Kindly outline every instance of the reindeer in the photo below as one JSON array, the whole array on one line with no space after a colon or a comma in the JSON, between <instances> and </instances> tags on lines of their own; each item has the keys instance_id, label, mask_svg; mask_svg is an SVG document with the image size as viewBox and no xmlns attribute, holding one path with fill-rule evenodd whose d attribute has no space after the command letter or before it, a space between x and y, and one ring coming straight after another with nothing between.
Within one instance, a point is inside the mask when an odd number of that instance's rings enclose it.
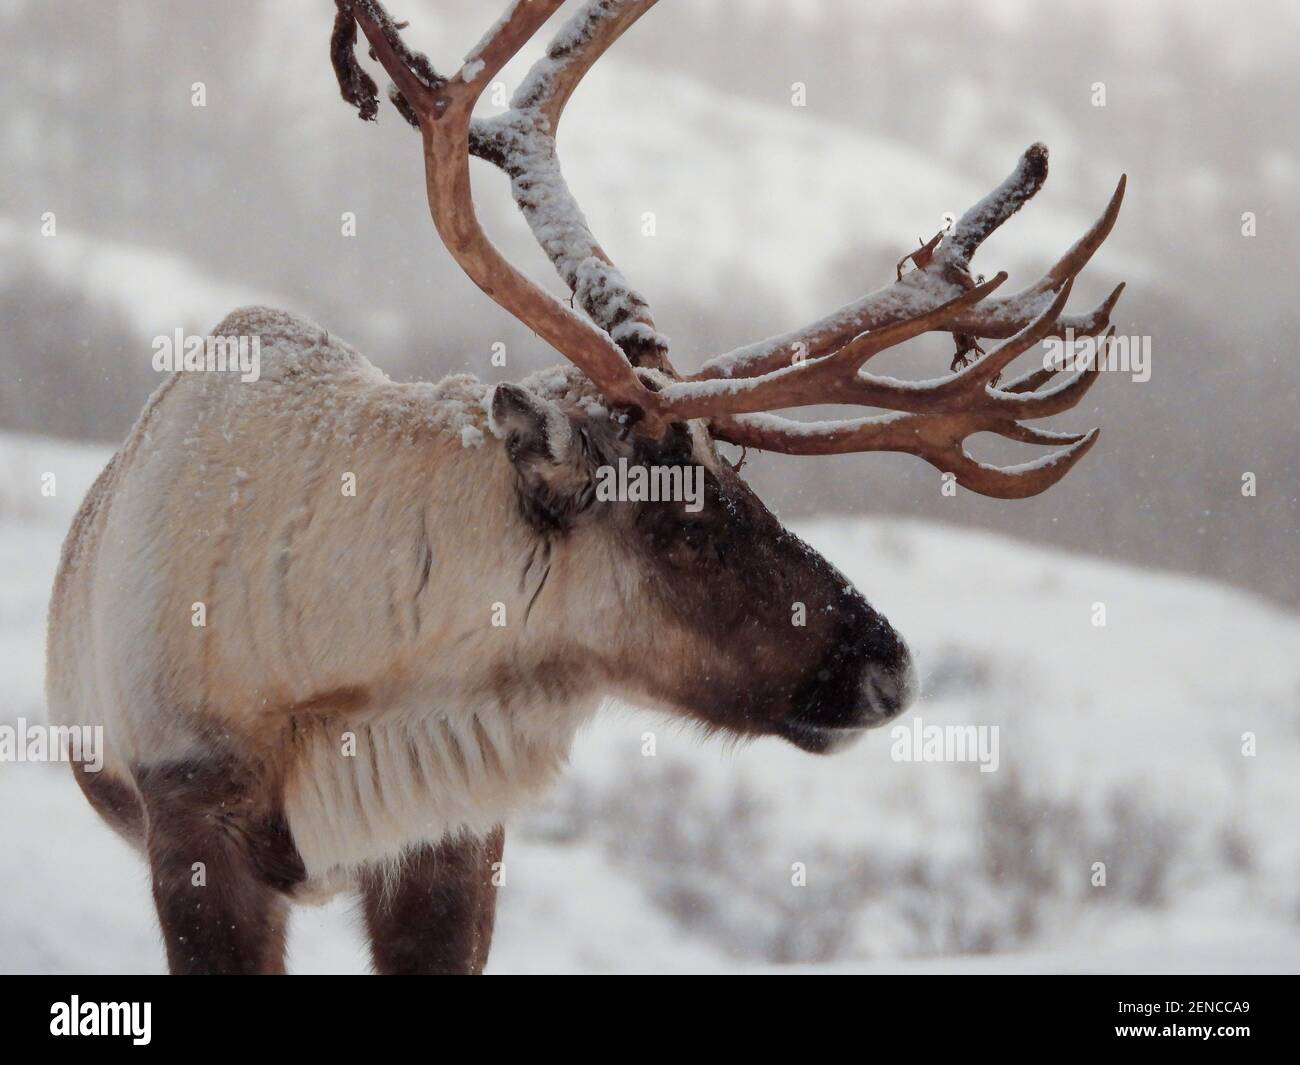
<instances>
[{"instance_id":1,"label":"reindeer","mask_svg":"<svg viewBox=\"0 0 1300 1065\"><path fill-rule=\"evenodd\" d=\"M567 101L590 66L655 0L589 1L558 33L502 115L474 118L474 102L563 0L516 2L452 77L439 76L376 0L338 0L331 52L343 95L366 120L377 116L378 87L356 60L357 26L394 84L388 95L423 138L429 207L439 236L470 280L568 360L570 367L493 387L462 374L431 384L395 384L351 347L303 318L259 307L234 311L214 335L260 337L261 379L178 371L162 384L80 508L65 544L50 608L48 700L53 721L104 727L103 771L73 770L91 806L145 855L172 973L282 972L289 904L358 891L377 972L481 972L491 940L504 823L557 776L578 728L613 696L737 737L778 736L813 754L835 751L905 710L918 688L906 643L835 568L780 524L718 451L717 442L791 454L893 451L919 456L976 493L1010 500L1035 495L1061 479L1097 441L1096 431L1067 435L1025 424L1072 408L1098 378L1094 365L1057 384L1045 368L994 385L1016 357L1051 335L1100 336L1120 291L1082 317L1063 313L1073 280L1114 226L1124 180L1099 221L1032 287L997 297L1005 272L977 284L968 266L979 244L1039 190L1047 174L1047 149L1030 146L1008 178L919 254L895 282L805 327L676 371L647 305L597 243L561 177L554 138ZM576 310L521 275L483 234L470 192L471 155L503 169L527 223L572 293ZM945 378L907 383L862 372L872 355L930 330L1004 342ZM704 506L691 513L680 501L612 502L595 497L594 471L621 461L642 467L703 468ZM971 459L962 443L975 432L1061 447L1046 460L1000 469ZM883 409L885 413L814 424L772 412L828 403Z\"/></svg>"}]
</instances>

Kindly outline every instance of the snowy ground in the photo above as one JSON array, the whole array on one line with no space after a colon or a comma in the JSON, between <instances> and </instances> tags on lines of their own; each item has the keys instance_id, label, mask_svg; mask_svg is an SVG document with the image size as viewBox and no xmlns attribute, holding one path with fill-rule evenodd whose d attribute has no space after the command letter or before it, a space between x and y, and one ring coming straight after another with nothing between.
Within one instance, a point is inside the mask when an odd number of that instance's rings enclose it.
<instances>
[{"instance_id":1,"label":"snowy ground","mask_svg":"<svg viewBox=\"0 0 1300 1065\"><path fill-rule=\"evenodd\" d=\"M921 663L927 694L912 714L928 724L998 725L1000 767L893 762L888 729L834 759L814 759L774 740L730 748L631 709L612 709L580 739L569 775L545 806L511 828L492 972L697 971L1109 972L1300 971L1300 625L1293 616L1229 588L918 523L874 519L804 524L800 531L842 568L909 639ZM0 970L10 972L152 972L163 967L142 863L92 816L63 766L0 764ZM105 452L0 436L0 721L41 717L45 604L63 532ZM290 967L301 972L362 971L366 958L349 902L296 913ZM45 472L57 475L57 496L39 494ZM1106 863L1106 887L1089 884L1097 861ZM793 863L806 867L806 887L791 885ZM657 755L641 756L646 732L655 733ZM1257 754L1242 756L1243 733L1254 733ZM1105 604L1106 625L1093 625L1096 603Z\"/></svg>"}]
</instances>

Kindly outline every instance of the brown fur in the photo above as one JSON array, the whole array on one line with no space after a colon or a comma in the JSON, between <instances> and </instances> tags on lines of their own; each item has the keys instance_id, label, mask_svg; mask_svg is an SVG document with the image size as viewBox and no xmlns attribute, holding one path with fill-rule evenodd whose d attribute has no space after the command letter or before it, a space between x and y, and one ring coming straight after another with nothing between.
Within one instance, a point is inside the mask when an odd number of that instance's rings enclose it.
<instances>
[{"instance_id":1,"label":"brown fur","mask_svg":"<svg viewBox=\"0 0 1300 1065\"><path fill-rule=\"evenodd\" d=\"M285 820L252 767L228 759L204 763L184 762L152 767L136 774L148 820L146 840L155 898L171 971L176 974L250 974L283 972L289 891L306 877Z\"/></svg>"},{"instance_id":2,"label":"brown fur","mask_svg":"<svg viewBox=\"0 0 1300 1065\"><path fill-rule=\"evenodd\" d=\"M136 845L142 844L144 837L144 809L139 796L134 787L106 771L89 772L82 763L74 762L72 768L78 786L91 805L109 825L129 842Z\"/></svg>"},{"instance_id":3,"label":"brown fur","mask_svg":"<svg viewBox=\"0 0 1300 1065\"><path fill-rule=\"evenodd\" d=\"M499 827L486 839L463 836L420 848L403 857L396 871L375 865L361 876L363 906L376 971L384 975L419 974L481 974L487 959L494 925L496 898L493 866L501 861L505 832Z\"/></svg>"},{"instance_id":4,"label":"brown fur","mask_svg":"<svg viewBox=\"0 0 1300 1065\"><path fill-rule=\"evenodd\" d=\"M289 704L283 708L283 712L290 714L353 711L364 708L370 702L370 694L365 688L349 686L329 690Z\"/></svg>"}]
</instances>

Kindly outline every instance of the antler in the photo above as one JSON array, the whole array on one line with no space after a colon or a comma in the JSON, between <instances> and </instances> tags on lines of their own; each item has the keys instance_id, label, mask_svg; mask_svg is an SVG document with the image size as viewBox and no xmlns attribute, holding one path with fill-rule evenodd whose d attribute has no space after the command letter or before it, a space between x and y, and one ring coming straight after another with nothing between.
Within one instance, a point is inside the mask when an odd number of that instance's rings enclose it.
<instances>
[{"instance_id":1,"label":"antler","mask_svg":"<svg viewBox=\"0 0 1300 1065\"><path fill-rule=\"evenodd\" d=\"M875 451L891 451L917 455L944 472L952 473L960 485L980 494L1003 499L1025 498L1041 493L1064 477L1094 444L1100 432L1095 428L1083 434L1056 433L1020 423L1014 414L972 411L945 413L899 413L828 423L803 423L767 414L755 414L711 420L711 431L715 437L742 446L806 455ZM1038 460L1006 468L990 467L972 458L962 446L966 438L980 432L990 432L1018 442L1066 446ZM1037 409L1020 411L1018 417L1043 417L1074 405L1098 377L1103 350L1107 350L1114 335L1113 327L1102 339L1093 359L1074 379L1052 391L1026 397L1043 403ZM996 396L1022 395L1030 391L1034 380L1050 378L1054 370L1038 370L1015 382Z\"/></svg>"},{"instance_id":2,"label":"antler","mask_svg":"<svg viewBox=\"0 0 1300 1065\"><path fill-rule=\"evenodd\" d=\"M400 29L378 0L336 0L338 12L334 37L335 68L349 73L348 81L340 79L345 97L358 104L363 118L373 117L374 83L356 79L342 51L351 52L345 24L350 17L362 28L374 54L392 79L397 93L389 92L400 111L420 129L424 142L428 201L436 230L462 269L487 294L582 369L613 404L652 413L654 395L642 383L607 331L596 327L529 280L505 260L483 231L473 206L468 165L473 107L487 85L560 6L564 0L520 0L466 58L459 72L449 79L437 75L425 57L408 49L400 38ZM482 152L490 151L491 140L480 125L475 138ZM551 190L572 202L561 182ZM523 144L517 148L525 153L531 145Z\"/></svg>"},{"instance_id":3,"label":"antler","mask_svg":"<svg viewBox=\"0 0 1300 1065\"><path fill-rule=\"evenodd\" d=\"M1098 365L1090 366L1060 386L1039 392L1056 371L1035 370L998 389L997 379L1015 358L1048 336L1096 337L1107 326L1122 284L1097 308L1083 316L1062 316L1074 280L1115 225L1126 182L1123 177L1100 219L1037 283L1010 297L988 298L1007 275L980 284L970 275L970 259L983 241L1036 194L1047 176L1047 148L1035 143L999 187L899 264L897 281L808 326L711 359L685 379L673 370L647 305L597 243L561 175L554 137L566 103L593 62L656 0L591 0L562 28L501 115L474 120L471 109L488 82L559 7L563 0L519 0L449 79L439 76L424 56L405 47L396 24L377 0L339 0L332 49L343 95L368 119L377 113L376 84L354 63L355 19L396 86L389 89L395 106L423 133L429 201L436 228L460 265L481 288L580 367L615 406L627 409L644 431L659 434L670 421L702 417L719 440L795 454L890 450L917 454L979 493L1010 499L1039 493L1061 478L1093 444L1098 433L1058 434L1021 424L1072 408L1097 379ZM536 286L505 261L480 228L469 191L469 154L493 162L508 174L516 203L590 322ZM930 381L906 382L861 373L864 363L880 351L930 330L949 331L958 340L953 375ZM1000 469L976 462L962 449L963 440L981 431L1023 442L1068 445L1038 462ZM831 423L803 423L761 412L827 403L866 405L898 413ZM978 336L1007 342L968 366ZM662 370L651 389L633 365Z\"/></svg>"},{"instance_id":4,"label":"antler","mask_svg":"<svg viewBox=\"0 0 1300 1065\"><path fill-rule=\"evenodd\" d=\"M752 377L789 363L794 353L812 359L829 353L860 334L920 314L975 286L968 269L975 250L1041 188L1046 178L1048 154L1046 146L1035 143L1022 156L1016 168L1000 186L965 213L946 234L942 232L902 261L913 260L917 269L899 276L895 283L871 293L804 328L762 340L711 359L690 379L701 380L729 377ZM1116 221L1127 184L1123 176L1100 219L1033 285L1014 295L989 301L950 322L950 331L961 336L999 338L1010 337L1043 312L1063 285L1078 275L1108 235ZM1086 315L1061 317L1048 335L1096 336L1109 325L1109 316L1125 285L1119 284L1102 304Z\"/></svg>"}]
</instances>

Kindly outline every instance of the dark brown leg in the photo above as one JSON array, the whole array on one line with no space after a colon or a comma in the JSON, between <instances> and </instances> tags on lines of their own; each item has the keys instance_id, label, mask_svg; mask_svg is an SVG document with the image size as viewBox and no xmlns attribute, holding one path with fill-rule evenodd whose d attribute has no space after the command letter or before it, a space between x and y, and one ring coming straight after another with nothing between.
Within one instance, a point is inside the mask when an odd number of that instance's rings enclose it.
<instances>
[{"instance_id":1,"label":"dark brown leg","mask_svg":"<svg viewBox=\"0 0 1300 1065\"><path fill-rule=\"evenodd\" d=\"M243 974L283 972L285 934L289 908L286 892L305 875L283 819L256 798L250 777L228 763L186 763L151 768L136 775L147 815L146 842L155 899L172 974Z\"/></svg>"},{"instance_id":2,"label":"dark brown leg","mask_svg":"<svg viewBox=\"0 0 1300 1065\"><path fill-rule=\"evenodd\" d=\"M379 866L371 867L362 876L362 899L376 971L382 974L480 974L486 962L494 924L496 897L493 865L500 862L504 843L503 829L497 828L486 839L464 836L407 852L399 869L385 873Z\"/></svg>"}]
</instances>

